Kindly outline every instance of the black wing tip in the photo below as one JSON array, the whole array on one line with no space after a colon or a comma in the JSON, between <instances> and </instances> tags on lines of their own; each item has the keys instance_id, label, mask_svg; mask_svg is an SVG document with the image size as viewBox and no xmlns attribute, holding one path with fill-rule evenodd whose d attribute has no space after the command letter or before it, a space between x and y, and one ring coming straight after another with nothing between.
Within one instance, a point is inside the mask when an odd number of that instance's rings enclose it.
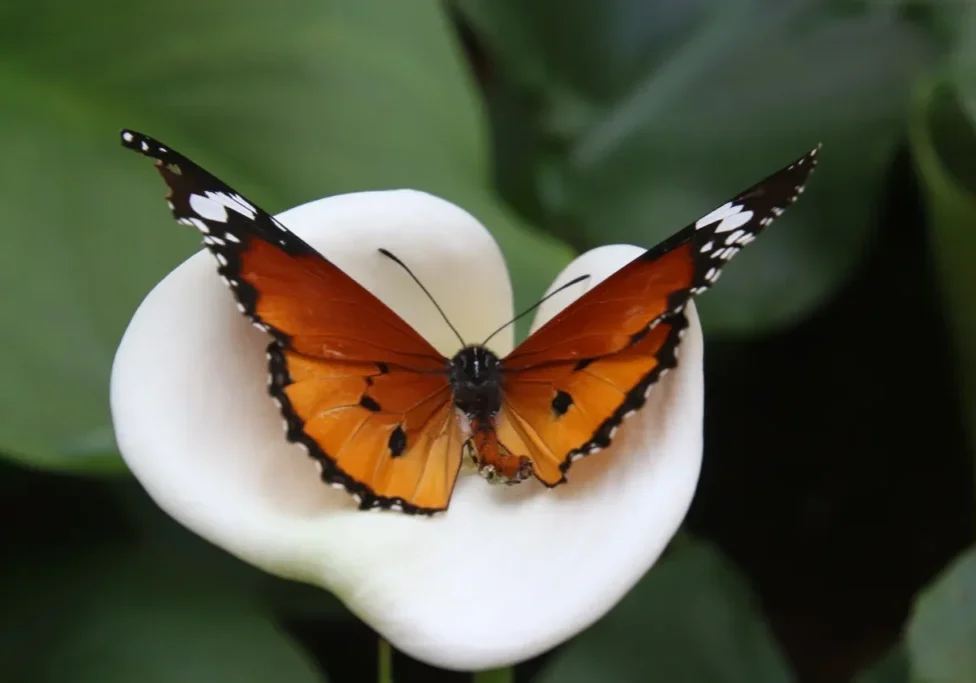
<instances>
[{"instance_id":1,"label":"black wing tip","mask_svg":"<svg viewBox=\"0 0 976 683\"><path fill-rule=\"evenodd\" d=\"M816 167L819 160L819 155L823 147L823 142L818 142L812 149L797 159L789 168L794 168L798 166L806 165L809 169L808 173L813 171L811 170Z\"/></svg>"},{"instance_id":2,"label":"black wing tip","mask_svg":"<svg viewBox=\"0 0 976 683\"><path fill-rule=\"evenodd\" d=\"M797 195L802 192L814 171L818 165L820 153L823 147L823 142L818 142L812 149L800 157L792 164L788 167L787 171L802 172L802 178L797 184ZM793 197L790 204L798 198Z\"/></svg>"},{"instance_id":3,"label":"black wing tip","mask_svg":"<svg viewBox=\"0 0 976 683\"><path fill-rule=\"evenodd\" d=\"M159 160L164 160L166 156L170 154L171 150L155 139L145 134L129 129L122 129L120 132L120 140L123 147L137 152L145 156Z\"/></svg>"}]
</instances>

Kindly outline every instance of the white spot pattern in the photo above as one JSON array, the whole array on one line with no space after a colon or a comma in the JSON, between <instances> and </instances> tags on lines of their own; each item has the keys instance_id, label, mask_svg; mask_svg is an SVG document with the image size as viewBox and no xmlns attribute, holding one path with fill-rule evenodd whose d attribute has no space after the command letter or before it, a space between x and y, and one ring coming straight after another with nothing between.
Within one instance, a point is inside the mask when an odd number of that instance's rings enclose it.
<instances>
[{"instance_id":1,"label":"white spot pattern","mask_svg":"<svg viewBox=\"0 0 976 683\"><path fill-rule=\"evenodd\" d=\"M701 294L717 281L725 264L747 245L754 241L757 235L792 204L802 192L807 179L815 167L819 146L808 154L728 201L695 222L691 231L695 264L695 280L688 289L691 296ZM726 232L725 237L715 237Z\"/></svg>"}]
</instances>

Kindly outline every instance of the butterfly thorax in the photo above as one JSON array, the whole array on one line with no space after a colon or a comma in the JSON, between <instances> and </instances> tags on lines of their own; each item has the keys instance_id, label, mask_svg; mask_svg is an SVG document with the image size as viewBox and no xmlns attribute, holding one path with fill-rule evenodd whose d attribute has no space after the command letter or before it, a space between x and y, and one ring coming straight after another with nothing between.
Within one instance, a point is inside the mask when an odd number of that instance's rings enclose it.
<instances>
[{"instance_id":1,"label":"butterfly thorax","mask_svg":"<svg viewBox=\"0 0 976 683\"><path fill-rule=\"evenodd\" d=\"M452 358L449 379L456 409L460 414L462 430L467 438L464 448L469 449L481 475L491 483L517 483L532 475L532 466L529 458L513 454L499 441L494 423L501 408L502 400L501 384L502 380L500 358L484 346L466 346Z\"/></svg>"},{"instance_id":2,"label":"butterfly thorax","mask_svg":"<svg viewBox=\"0 0 976 683\"><path fill-rule=\"evenodd\" d=\"M501 367L499 357L484 346L465 346L451 360L449 379L456 408L470 420L492 421L501 408Z\"/></svg>"}]
</instances>

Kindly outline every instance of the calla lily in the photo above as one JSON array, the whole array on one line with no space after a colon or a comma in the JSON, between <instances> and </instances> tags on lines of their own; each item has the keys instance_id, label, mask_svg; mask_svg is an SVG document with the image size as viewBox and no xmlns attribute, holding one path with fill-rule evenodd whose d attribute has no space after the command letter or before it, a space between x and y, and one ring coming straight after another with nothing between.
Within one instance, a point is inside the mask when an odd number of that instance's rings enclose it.
<instances>
[{"instance_id":1,"label":"calla lily","mask_svg":"<svg viewBox=\"0 0 976 683\"><path fill-rule=\"evenodd\" d=\"M210 257L201 251L176 268L144 299L124 335L113 366L111 401L118 445L128 466L159 506L188 528L238 557L276 575L315 584L335 593L348 607L400 651L444 669L477 670L502 666L530 658L568 639L604 615L656 561L685 516L698 479L702 450L703 392L701 331L693 304L686 310L691 323L681 343L679 365L653 388L643 410L626 420L610 448L574 463L566 484L549 491L533 479L513 487L491 486L473 472L462 471L448 511L432 518L359 510L349 494L322 484L315 464L300 447L285 441L280 414L266 392L266 336L239 314ZM460 346L427 298L394 263L376 253L383 246L411 267L465 338L476 341L513 316L511 287L501 251L479 221L453 204L421 192L402 190L339 195L297 206L277 218L389 305L448 357ZM550 289L586 272L594 285L642 252L635 246L600 247L579 257L561 273ZM575 287L556 295L537 311L534 329L552 317L582 291ZM502 356L514 347L510 328L492 339L491 348Z\"/></svg>"}]
</instances>

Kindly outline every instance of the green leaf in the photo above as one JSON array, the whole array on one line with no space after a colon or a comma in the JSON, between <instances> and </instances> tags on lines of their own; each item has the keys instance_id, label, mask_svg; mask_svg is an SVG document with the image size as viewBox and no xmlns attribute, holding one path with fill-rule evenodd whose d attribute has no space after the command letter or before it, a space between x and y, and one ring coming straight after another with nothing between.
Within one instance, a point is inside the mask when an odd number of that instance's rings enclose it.
<instances>
[{"instance_id":1,"label":"green leaf","mask_svg":"<svg viewBox=\"0 0 976 683\"><path fill-rule=\"evenodd\" d=\"M276 681L284 683L312 683L326 680L303 652L283 634L260 608L224 585L187 573L157 554L142 555L117 549L91 552L84 557L53 553L4 567L4 585L9 596L0 615L0 667L6 679L39 683L67 681L102 683L140 681L146 683L183 683L193 681L238 683Z\"/></svg>"},{"instance_id":2,"label":"green leaf","mask_svg":"<svg viewBox=\"0 0 976 683\"><path fill-rule=\"evenodd\" d=\"M492 230L509 259L520 305L538 296L570 258L569 250L554 240L531 233L498 204L489 188L483 121L460 51L437 4L376 0L287 0L283 3L179 0L164 5L105 0L79 4L14 0L0 6L0 86L5 96L0 113L0 178L6 191L0 206L0 288L8 294L0 313L0 451L42 467L81 469L104 465L104 454L114 450L108 407L109 372L115 348L130 316L153 285L195 249L198 237L170 220L163 201L164 188L150 166L119 147L118 130L127 126L153 134L191 157L272 212L341 191L410 187L431 191L468 209Z\"/></svg>"},{"instance_id":3,"label":"green leaf","mask_svg":"<svg viewBox=\"0 0 976 683\"><path fill-rule=\"evenodd\" d=\"M473 683L515 683L516 678L514 666L504 668L475 672L473 676Z\"/></svg>"},{"instance_id":4,"label":"green leaf","mask_svg":"<svg viewBox=\"0 0 976 683\"><path fill-rule=\"evenodd\" d=\"M958 558L928 587L918 596L908 629L907 643L914 683L971 683L976 680L976 546Z\"/></svg>"},{"instance_id":5,"label":"green leaf","mask_svg":"<svg viewBox=\"0 0 976 683\"><path fill-rule=\"evenodd\" d=\"M843 285L868 246L883 176L905 124L910 81L932 58L921 32L883 12L830 14L816 2L652 3L617 1L600 5L610 16L597 16L594 3L562 2L521 3L516 0L470 0L464 4L477 27L501 57L511 77L543 99L537 128L550 139L537 163L538 192L549 209L548 230L571 239L578 248L621 241L650 247L823 141L821 163L804 198L723 273L722 284L700 299L704 327L711 332L752 333L785 326L803 317ZM532 36L506 43L513 25ZM609 87L597 88L600 73Z\"/></svg>"},{"instance_id":6,"label":"green leaf","mask_svg":"<svg viewBox=\"0 0 976 683\"><path fill-rule=\"evenodd\" d=\"M611 613L557 652L552 664L537 678L537 683L587 683L598 680L643 683L784 683L794 680L761 615L755 601L744 582L724 558L706 544L684 540L675 545L669 553Z\"/></svg>"},{"instance_id":7,"label":"green leaf","mask_svg":"<svg viewBox=\"0 0 976 683\"><path fill-rule=\"evenodd\" d=\"M950 83L940 80L919 89L912 120L911 135L912 152L924 194L930 230L930 241L942 296L944 313L953 336L970 437L976 442L976 287L976 273L973 269L973 256L976 252L976 127L964 110L958 96L958 90Z\"/></svg>"},{"instance_id":8,"label":"green leaf","mask_svg":"<svg viewBox=\"0 0 976 683\"><path fill-rule=\"evenodd\" d=\"M854 683L908 683L910 675L907 655L903 646L898 645L887 653L873 665L862 672L854 679Z\"/></svg>"},{"instance_id":9,"label":"green leaf","mask_svg":"<svg viewBox=\"0 0 976 683\"><path fill-rule=\"evenodd\" d=\"M668 0L607 0L597 3L586 0L535 0L531 3L512 0L459 0L459 6L487 40L499 50L498 57L523 80L541 86L575 92L589 100L610 101L624 94L629 87L686 38L701 20L706 3L701 0L688 0L678 3Z\"/></svg>"},{"instance_id":10,"label":"green leaf","mask_svg":"<svg viewBox=\"0 0 976 683\"><path fill-rule=\"evenodd\" d=\"M970 120L976 120L976 7L970 3L962 3L955 5L951 3L943 10L954 18L953 48L949 64L950 77L957 87L961 104L965 109Z\"/></svg>"}]
</instances>

